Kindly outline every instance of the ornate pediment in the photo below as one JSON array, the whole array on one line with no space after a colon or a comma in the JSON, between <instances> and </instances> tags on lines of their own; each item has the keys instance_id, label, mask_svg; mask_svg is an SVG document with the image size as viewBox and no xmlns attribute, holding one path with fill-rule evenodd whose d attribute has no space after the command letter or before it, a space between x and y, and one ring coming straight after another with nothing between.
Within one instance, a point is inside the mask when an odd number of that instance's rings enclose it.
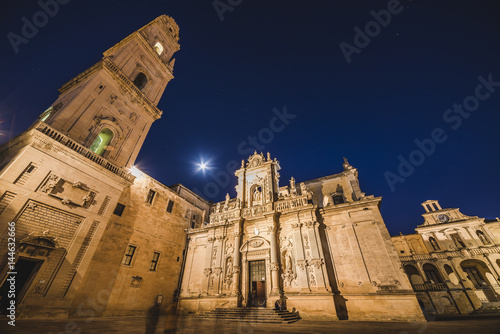
<instances>
[{"instance_id":1,"label":"ornate pediment","mask_svg":"<svg viewBox=\"0 0 500 334\"><path fill-rule=\"evenodd\" d=\"M253 155L249 157L248 162L248 167L257 167L261 165L262 165L265 160L264 156L262 153L258 154L256 150Z\"/></svg>"},{"instance_id":2,"label":"ornate pediment","mask_svg":"<svg viewBox=\"0 0 500 334\"><path fill-rule=\"evenodd\" d=\"M40 191L44 192L53 197L60 199L63 204L69 204L86 208L93 204L96 193L90 189L84 184L81 182L71 182L60 177L52 173L46 180L44 184L40 189Z\"/></svg>"}]
</instances>

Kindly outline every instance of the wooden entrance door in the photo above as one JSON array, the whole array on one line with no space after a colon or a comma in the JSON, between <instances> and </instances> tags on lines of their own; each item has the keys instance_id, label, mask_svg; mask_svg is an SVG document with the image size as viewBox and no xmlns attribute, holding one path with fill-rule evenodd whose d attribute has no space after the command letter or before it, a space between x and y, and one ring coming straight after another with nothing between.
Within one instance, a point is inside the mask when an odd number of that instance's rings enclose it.
<instances>
[{"instance_id":1,"label":"wooden entrance door","mask_svg":"<svg viewBox=\"0 0 500 334\"><path fill-rule=\"evenodd\" d=\"M266 279L265 260L258 260L249 262L250 290L251 290L250 297L250 305L254 307L266 307L267 296L266 285Z\"/></svg>"}]
</instances>

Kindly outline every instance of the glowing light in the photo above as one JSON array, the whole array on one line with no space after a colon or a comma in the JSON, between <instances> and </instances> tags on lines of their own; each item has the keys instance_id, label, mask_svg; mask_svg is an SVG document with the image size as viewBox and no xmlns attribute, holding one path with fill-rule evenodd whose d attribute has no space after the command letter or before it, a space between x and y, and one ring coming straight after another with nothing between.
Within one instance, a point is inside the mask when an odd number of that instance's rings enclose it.
<instances>
[{"instance_id":1,"label":"glowing light","mask_svg":"<svg viewBox=\"0 0 500 334\"><path fill-rule=\"evenodd\" d=\"M208 169L210 169L209 165L208 167L208 162L204 162L202 159L201 163L197 163L198 169L198 171L202 171L204 172Z\"/></svg>"},{"instance_id":2,"label":"glowing light","mask_svg":"<svg viewBox=\"0 0 500 334\"><path fill-rule=\"evenodd\" d=\"M136 177L138 177L142 176L143 173L135 166L132 166L130 169L131 174Z\"/></svg>"}]
</instances>

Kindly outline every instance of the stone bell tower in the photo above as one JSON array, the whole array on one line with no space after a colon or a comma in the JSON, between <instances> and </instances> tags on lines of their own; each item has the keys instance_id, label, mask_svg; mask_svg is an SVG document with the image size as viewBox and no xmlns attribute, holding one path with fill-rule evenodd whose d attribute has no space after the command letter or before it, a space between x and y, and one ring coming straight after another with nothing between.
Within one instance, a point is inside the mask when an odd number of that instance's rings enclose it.
<instances>
[{"instance_id":1,"label":"stone bell tower","mask_svg":"<svg viewBox=\"0 0 500 334\"><path fill-rule=\"evenodd\" d=\"M279 163L276 159L272 160L268 152L266 157L261 153L256 152L250 157L247 162L243 161L240 169L234 173L238 178L238 184L236 187L238 200L241 202L241 206L245 208L262 205L273 202L277 199L279 191L279 173L280 167Z\"/></svg>"},{"instance_id":2,"label":"stone bell tower","mask_svg":"<svg viewBox=\"0 0 500 334\"><path fill-rule=\"evenodd\" d=\"M39 118L57 132L70 137L77 143L84 146L119 167L129 167L133 165L152 123L161 117L162 111L156 107L168 83L173 77L174 53L179 50L179 29L173 18L162 15L104 52L102 60L65 84L60 89L60 96Z\"/></svg>"}]
</instances>

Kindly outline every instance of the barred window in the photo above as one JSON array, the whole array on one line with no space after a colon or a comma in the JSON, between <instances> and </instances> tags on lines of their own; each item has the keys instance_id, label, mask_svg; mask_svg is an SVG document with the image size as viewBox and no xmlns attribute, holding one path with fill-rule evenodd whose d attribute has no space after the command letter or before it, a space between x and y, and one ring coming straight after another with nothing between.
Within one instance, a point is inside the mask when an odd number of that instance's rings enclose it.
<instances>
[{"instance_id":1,"label":"barred window","mask_svg":"<svg viewBox=\"0 0 500 334\"><path fill-rule=\"evenodd\" d=\"M151 262L150 271L156 271L160 254L159 252L154 252L152 261Z\"/></svg>"},{"instance_id":2,"label":"barred window","mask_svg":"<svg viewBox=\"0 0 500 334\"><path fill-rule=\"evenodd\" d=\"M130 266L134 255L137 247L135 246L129 245L125 254L124 260L122 264Z\"/></svg>"},{"instance_id":3,"label":"barred window","mask_svg":"<svg viewBox=\"0 0 500 334\"><path fill-rule=\"evenodd\" d=\"M150 189L148 193L146 201L148 204L152 204L155 197L156 193L155 191Z\"/></svg>"},{"instance_id":4,"label":"barred window","mask_svg":"<svg viewBox=\"0 0 500 334\"><path fill-rule=\"evenodd\" d=\"M174 203L174 201L170 200L169 200L166 211L169 213L171 213L173 209Z\"/></svg>"}]
</instances>

